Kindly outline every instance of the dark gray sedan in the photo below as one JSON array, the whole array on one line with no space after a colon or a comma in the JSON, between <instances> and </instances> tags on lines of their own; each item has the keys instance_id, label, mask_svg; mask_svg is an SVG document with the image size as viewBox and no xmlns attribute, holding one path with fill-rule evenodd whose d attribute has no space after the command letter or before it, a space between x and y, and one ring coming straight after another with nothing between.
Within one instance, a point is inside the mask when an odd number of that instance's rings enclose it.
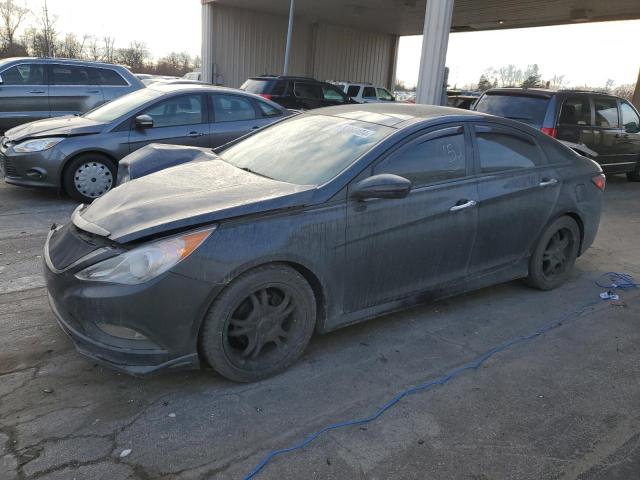
<instances>
[{"instance_id":1,"label":"dark gray sedan","mask_svg":"<svg viewBox=\"0 0 640 480\"><path fill-rule=\"evenodd\" d=\"M69 224L51 230L45 248L45 273L51 306L64 330L72 337L80 352L99 362L125 372L143 375L163 369L192 368L207 364L226 377L239 381L254 381L279 372L301 355L314 331L325 332L413 304L519 278L538 289L553 289L563 284L578 257L592 244L598 229L605 179L598 165L529 126L514 121L453 108L392 104L367 104L319 109L282 121L212 153L202 152L200 159L128 181L87 207L78 207Z\"/></svg>"},{"instance_id":2,"label":"dark gray sedan","mask_svg":"<svg viewBox=\"0 0 640 480\"><path fill-rule=\"evenodd\" d=\"M5 181L10 184L37 187L51 187L61 189L78 201L87 203L109 191L115 185L118 160L148 143L166 143L202 147L216 147L287 116L291 113L279 105L255 95L237 90L197 84L162 85L158 84L118 98L81 116L69 116L37 121L10 129L0 141L0 164L3 168Z\"/></svg>"}]
</instances>

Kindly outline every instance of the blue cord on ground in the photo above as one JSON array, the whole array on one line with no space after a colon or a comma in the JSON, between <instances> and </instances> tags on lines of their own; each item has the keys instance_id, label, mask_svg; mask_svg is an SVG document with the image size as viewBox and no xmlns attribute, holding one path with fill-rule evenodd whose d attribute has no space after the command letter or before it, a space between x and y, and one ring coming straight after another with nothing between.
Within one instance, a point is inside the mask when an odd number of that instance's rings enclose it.
<instances>
[{"instance_id":1,"label":"blue cord on ground","mask_svg":"<svg viewBox=\"0 0 640 480\"><path fill-rule=\"evenodd\" d=\"M275 457L301 449L305 447L325 432L347 427L361 425L374 421L405 397L420 392L426 391L436 386L444 385L465 372L471 370L476 370L494 355L507 350L514 346L534 339L570 321L579 318L581 314L589 308L601 302L595 301L584 306L580 310L571 312L558 320L548 323L529 335L514 338L491 349L476 359L455 369L436 379L405 389L392 398L369 416L357 419L333 423L309 435L298 443L288 447L271 451L258 463L250 473L245 476L245 480L251 480ZM608 272L595 281L596 285L602 288L615 289L625 289L638 287L631 275L615 272ZM602 285L599 280L604 277L608 277L612 284Z\"/></svg>"}]
</instances>

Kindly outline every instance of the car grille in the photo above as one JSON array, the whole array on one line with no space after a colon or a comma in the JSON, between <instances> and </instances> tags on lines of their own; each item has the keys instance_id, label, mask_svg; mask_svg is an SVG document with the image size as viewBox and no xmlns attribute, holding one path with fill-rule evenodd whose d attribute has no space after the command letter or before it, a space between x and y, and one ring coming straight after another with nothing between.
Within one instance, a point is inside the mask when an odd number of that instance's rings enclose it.
<instances>
[{"instance_id":1,"label":"car grille","mask_svg":"<svg viewBox=\"0 0 640 480\"><path fill-rule=\"evenodd\" d=\"M69 223L53 233L49 239L48 248L49 259L54 267L59 270L63 270L81 258L99 248L99 246L87 238L71 223Z\"/></svg>"},{"instance_id":2,"label":"car grille","mask_svg":"<svg viewBox=\"0 0 640 480\"><path fill-rule=\"evenodd\" d=\"M5 176L14 177L20 177L19 173L13 164L10 159L3 155L2 156L0 160L2 163L2 169L4 172Z\"/></svg>"}]
</instances>

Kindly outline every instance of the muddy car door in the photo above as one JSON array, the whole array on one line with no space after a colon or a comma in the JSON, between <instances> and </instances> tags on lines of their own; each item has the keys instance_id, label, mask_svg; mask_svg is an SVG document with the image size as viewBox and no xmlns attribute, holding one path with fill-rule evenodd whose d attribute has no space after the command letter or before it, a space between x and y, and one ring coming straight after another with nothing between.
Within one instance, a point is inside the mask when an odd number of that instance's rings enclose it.
<instances>
[{"instance_id":1,"label":"muddy car door","mask_svg":"<svg viewBox=\"0 0 640 480\"><path fill-rule=\"evenodd\" d=\"M487 123L478 123L475 127L476 170L478 174L478 228L469 270L469 274L477 274L506 266L525 258L546 224L560 192L560 179L553 165L548 164L543 151L532 136L523 131L502 125Z\"/></svg>"},{"instance_id":2,"label":"muddy car door","mask_svg":"<svg viewBox=\"0 0 640 480\"><path fill-rule=\"evenodd\" d=\"M350 197L347 207L345 306L348 311L355 311L390 301L465 277L474 240L477 220L476 202L477 198L476 181L470 175L471 170L469 138L462 124L438 128L412 139L383 158L363 175L393 174L411 180L411 191L406 197L397 199L373 198L363 200ZM352 193L362 175L348 187Z\"/></svg>"}]
</instances>

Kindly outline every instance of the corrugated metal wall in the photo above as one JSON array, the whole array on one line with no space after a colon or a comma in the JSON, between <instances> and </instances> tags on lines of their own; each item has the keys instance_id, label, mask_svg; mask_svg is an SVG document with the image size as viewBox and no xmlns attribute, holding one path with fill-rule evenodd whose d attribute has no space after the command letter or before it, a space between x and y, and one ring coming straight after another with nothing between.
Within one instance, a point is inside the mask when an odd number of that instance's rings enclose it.
<instances>
[{"instance_id":1,"label":"corrugated metal wall","mask_svg":"<svg viewBox=\"0 0 640 480\"><path fill-rule=\"evenodd\" d=\"M332 79L336 80L369 81L388 86L395 54L395 35L362 31L325 24L311 24L297 18L294 24L289 74L310 76L322 80ZM217 77L215 82L232 87L239 87L248 77L266 73L279 74L283 68L287 26L287 18L253 11L213 4L213 60Z\"/></svg>"}]
</instances>

